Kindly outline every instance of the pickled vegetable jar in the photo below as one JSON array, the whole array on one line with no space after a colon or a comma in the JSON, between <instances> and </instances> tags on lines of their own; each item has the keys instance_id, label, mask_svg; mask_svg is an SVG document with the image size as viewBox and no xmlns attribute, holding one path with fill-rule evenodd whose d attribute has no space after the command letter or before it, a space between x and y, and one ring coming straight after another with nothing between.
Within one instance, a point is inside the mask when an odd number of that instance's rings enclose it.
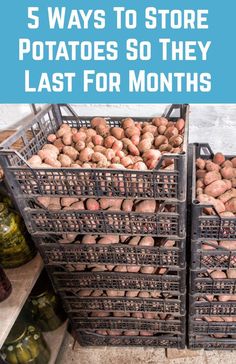
<instances>
[{"instance_id":1,"label":"pickled vegetable jar","mask_svg":"<svg viewBox=\"0 0 236 364\"><path fill-rule=\"evenodd\" d=\"M57 296L55 295L48 276L47 275L46 271L43 271L41 275L33 289L28 299L28 309L31 311L32 317L35 323L43 332L52 331L56 329L65 321L66 317L59 300Z\"/></svg>"},{"instance_id":2,"label":"pickled vegetable jar","mask_svg":"<svg viewBox=\"0 0 236 364\"><path fill-rule=\"evenodd\" d=\"M1 350L1 355L3 360L10 364L47 364L50 358L50 351L40 331L33 326L25 324L22 320L18 319L14 325Z\"/></svg>"},{"instance_id":3,"label":"pickled vegetable jar","mask_svg":"<svg viewBox=\"0 0 236 364\"><path fill-rule=\"evenodd\" d=\"M17 213L9 209L6 203L0 203L0 264L5 268L14 268L24 264L32 259L35 255L36 251L25 228L24 223L20 217Z\"/></svg>"},{"instance_id":4,"label":"pickled vegetable jar","mask_svg":"<svg viewBox=\"0 0 236 364\"><path fill-rule=\"evenodd\" d=\"M12 287L10 282L5 273L3 269L0 264L0 302L1 302L7 298L10 294L12 290Z\"/></svg>"}]
</instances>

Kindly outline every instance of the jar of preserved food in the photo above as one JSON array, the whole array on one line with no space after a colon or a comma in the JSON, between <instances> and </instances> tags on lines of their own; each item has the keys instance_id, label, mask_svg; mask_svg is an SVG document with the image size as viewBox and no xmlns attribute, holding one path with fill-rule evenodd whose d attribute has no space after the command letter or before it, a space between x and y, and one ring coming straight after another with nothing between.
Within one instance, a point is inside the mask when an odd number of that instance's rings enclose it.
<instances>
[{"instance_id":1,"label":"jar of preserved food","mask_svg":"<svg viewBox=\"0 0 236 364\"><path fill-rule=\"evenodd\" d=\"M36 251L32 242L25 228L24 223L18 214L12 210L9 210L8 206L4 203L0 203L0 264L5 268L14 268L24 264L32 259L35 255Z\"/></svg>"},{"instance_id":2,"label":"jar of preserved food","mask_svg":"<svg viewBox=\"0 0 236 364\"><path fill-rule=\"evenodd\" d=\"M56 329L65 321L66 317L61 305L58 297L56 296L50 283L49 277L47 275L46 271L43 271L39 278L30 295L28 299L28 305L27 309L30 310L33 319L35 323L43 332L52 331Z\"/></svg>"},{"instance_id":3,"label":"jar of preserved food","mask_svg":"<svg viewBox=\"0 0 236 364\"><path fill-rule=\"evenodd\" d=\"M10 294L12 290L12 287L10 282L5 273L3 269L0 264L0 302L1 302L7 298Z\"/></svg>"},{"instance_id":4,"label":"jar of preserved food","mask_svg":"<svg viewBox=\"0 0 236 364\"><path fill-rule=\"evenodd\" d=\"M50 358L50 351L42 335L38 329L31 325L27 325L21 318L18 318L6 340L1 350L1 355L3 360L10 364L47 364Z\"/></svg>"}]
</instances>

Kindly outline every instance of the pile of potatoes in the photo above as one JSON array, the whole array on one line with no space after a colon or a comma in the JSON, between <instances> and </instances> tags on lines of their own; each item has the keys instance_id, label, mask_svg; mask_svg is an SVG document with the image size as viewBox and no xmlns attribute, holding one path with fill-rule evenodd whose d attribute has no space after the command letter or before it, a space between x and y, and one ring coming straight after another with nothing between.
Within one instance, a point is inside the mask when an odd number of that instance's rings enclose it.
<instances>
[{"instance_id":1,"label":"pile of potatoes","mask_svg":"<svg viewBox=\"0 0 236 364\"><path fill-rule=\"evenodd\" d=\"M95 333L100 335L119 336L150 336L152 337L156 335L160 335L160 333L158 332L142 330L143 331L131 330L124 330L126 331L118 330L96 330ZM92 334L94 333L91 331L86 331L88 332Z\"/></svg>"},{"instance_id":2,"label":"pile of potatoes","mask_svg":"<svg viewBox=\"0 0 236 364\"><path fill-rule=\"evenodd\" d=\"M205 321L210 324L211 323L223 323L223 322L227 323L231 323L236 322L236 317L232 316L225 316L227 317L221 316L207 316L202 318L198 318L194 319L198 322L201 321ZM223 338L227 338L236 339L236 335L228 334L221 334L218 333L210 335L210 337L219 338L219 339Z\"/></svg>"},{"instance_id":3,"label":"pile of potatoes","mask_svg":"<svg viewBox=\"0 0 236 364\"><path fill-rule=\"evenodd\" d=\"M236 251L236 241L217 241L213 240L211 241L207 241L202 244L202 249L205 250L215 250L220 248L220 252L221 250L223 255L223 252L224 254L223 249L232 251ZM228 259L227 255L225 258ZM235 264L236 266L236 262L235 260Z\"/></svg>"},{"instance_id":4,"label":"pile of potatoes","mask_svg":"<svg viewBox=\"0 0 236 364\"><path fill-rule=\"evenodd\" d=\"M196 186L196 190L197 198L200 203L206 203L214 206L214 208L219 215L223 217L234 217L236 214L236 157L230 160L226 160L224 155L221 153L216 153L213 158L213 160L206 160L198 158L196 162L197 169L196 174L197 179ZM205 208L204 212L210 215L214 214L214 210L211 208Z\"/></svg>"},{"instance_id":5,"label":"pile of potatoes","mask_svg":"<svg viewBox=\"0 0 236 364\"><path fill-rule=\"evenodd\" d=\"M119 265L109 264L105 265L89 264L83 264L79 263L77 264L68 264L65 266L68 271L73 272L77 271L78 272L88 271L97 272L104 272L135 273L152 274L163 275L167 273L168 269L167 268L146 266L134 265Z\"/></svg>"},{"instance_id":6,"label":"pile of potatoes","mask_svg":"<svg viewBox=\"0 0 236 364\"><path fill-rule=\"evenodd\" d=\"M65 197L61 198L53 197L38 197L37 202L43 207L50 211L57 210L70 210L81 211L79 210L97 211L102 210L118 212L120 211L125 212L150 213L154 213L158 211L160 205L155 199L143 200L130 199L108 198L110 199L105 198L95 199L91 198L87 198ZM174 209L170 205L170 209Z\"/></svg>"},{"instance_id":7,"label":"pile of potatoes","mask_svg":"<svg viewBox=\"0 0 236 364\"><path fill-rule=\"evenodd\" d=\"M154 169L163 153L180 153L182 149L185 122L182 118L176 122L172 122L163 117L156 117L150 122L136 122L131 118L127 118L123 120L120 127L110 127L105 119L100 117L96 117L91 120L91 128L83 127L79 129L70 127L68 124L62 124L59 130L55 133L48 136L48 144L44 145L41 150L27 161L30 166L36 168L90 168L108 168L119 169L150 170ZM171 169L172 160L166 162L163 167Z\"/></svg>"},{"instance_id":8,"label":"pile of potatoes","mask_svg":"<svg viewBox=\"0 0 236 364\"><path fill-rule=\"evenodd\" d=\"M159 291L151 291L129 290L127 291L123 290L119 290L111 289L105 290L99 289L101 290L85 289L80 290L76 289L78 290L73 290L73 293L75 293L80 297L102 297L119 298L123 297L132 298L141 298L150 299L154 298L159 299L169 299L173 297L173 296L168 293L162 293ZM147 313L142 317L149 318L156 318L156 314L154 313ZM106 317L110 315L110 314L106 312L102 312L100 316Z\"/></svg>"},{"instance_id":9,"label":"pile of potatoes","mask_svg":"<svg viewBox=\"0 0 236 364\"><path fill-rule=\"evenodd\" d=\"M101 318L99 317L118 318L124 318L122 319L128 318L132 318L140 320L141 319L149 320L153 320L172 321L177 319L173 316L174 315L163 313L147 312L143 312L139 311L133 312L118 311L114 312L104 311L94 311L87 314L86 312L86 317Z\"/></svg>"}]
</instances>

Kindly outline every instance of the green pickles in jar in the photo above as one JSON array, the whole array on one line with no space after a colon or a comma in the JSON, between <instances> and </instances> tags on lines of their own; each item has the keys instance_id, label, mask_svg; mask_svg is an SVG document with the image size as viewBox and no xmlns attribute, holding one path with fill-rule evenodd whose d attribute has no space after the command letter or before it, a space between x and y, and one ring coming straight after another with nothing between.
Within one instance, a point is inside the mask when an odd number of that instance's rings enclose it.
<instances>
[{"instance_id":1,"label":"green pickles in jar","mask_svg":"<svg viewBox=\"0 0 236 364\"><path fill-rule=\"evenodd\" d=\"M0 203L0 264L5 268L14 268L22 265L31 260L35 255L36 251L27 233L22 220L16 212L9 210L8 206L4 203Z\"/></svg>"},{"instance_id":2,"label":"green pickles in jar","mask_svg":"<svg viewBox=\"0 0 236 364\"><path fill-rule=\"evenodd\" d=\"M47 364L50 358L50 351L41 333L33 325L28 325L20 319L17 320L10 333L6 341L3 346L1 356L7 363L12 364Z\"/></svg>"}]
</instances>

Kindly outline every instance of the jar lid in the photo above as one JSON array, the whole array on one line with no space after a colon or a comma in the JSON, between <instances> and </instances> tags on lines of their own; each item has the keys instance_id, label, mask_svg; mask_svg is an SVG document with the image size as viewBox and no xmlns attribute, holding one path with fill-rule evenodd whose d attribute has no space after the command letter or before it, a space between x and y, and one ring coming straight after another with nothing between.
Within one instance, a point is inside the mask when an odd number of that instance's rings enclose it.
<instances>
[{"instance_id":1,"label":"jar lid","mask_svg":"<svg viewBox=\"0 0 236 364\"><path fill-rule=\"evenodd\" d=\"M10 332L5 342L6 345L12 344L18 341L25 335L27 328L27 326L25 322L18 318L15 323Z\"/></svg>"}]
</instances>

